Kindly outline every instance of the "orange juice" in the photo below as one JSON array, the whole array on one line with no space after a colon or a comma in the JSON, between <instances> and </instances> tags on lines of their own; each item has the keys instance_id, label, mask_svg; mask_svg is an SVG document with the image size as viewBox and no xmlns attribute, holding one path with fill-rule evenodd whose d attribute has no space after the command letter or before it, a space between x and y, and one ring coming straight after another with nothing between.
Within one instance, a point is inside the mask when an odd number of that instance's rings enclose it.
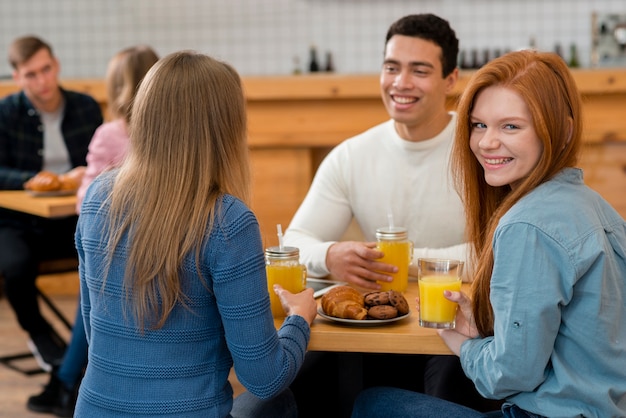
<instances>
[{"instance_id":1,"label":"orange juice","mask_svg":"<svg viewBox=\"0 0 626 418\"><path fill-rule=\"evenodd\" d=\"M429 323L425 326L444 328L453 326L456 316L457 304L446 299L443 295L444 290L456 291L460 291L461 287L461 279L455 275L452 276L438 275L419 277L420 316L420 326L423 323ZM436 325L441 323L441 326Z\"/></svg>"},{"instance_id":2,"label":"orange juice","mask_svg":"<svg viewBox=\"0 0 626 418\"><path fill-rule=\"evenodd\" d=\"M393 276L393 282L378 282L381 286L380 291L395 290L401 292L406 292L408 285L408 275L409 265L411 261L412 245L410 241L379 241L377 244L377 249L385 254L384 256L376 261L393 265L398 267L398 272L393 274L391 273L384 273Z\"/></svg>"},{"instance_id":3,"label":"orange juice","mask_svg":"<svg viewBox=\"0 0 626 418\"><path fill-rule=\"evenodd\" d=\"M298 293L304 290L306 283L306 271L303 265L297 264L272 264L266 266L268 290L270 298L271 308L273 316L278 317L284 317L285 313L279 298L275 293L273 289L273 284L278 284L292 293Z\"/></svg>"}]
</instances>

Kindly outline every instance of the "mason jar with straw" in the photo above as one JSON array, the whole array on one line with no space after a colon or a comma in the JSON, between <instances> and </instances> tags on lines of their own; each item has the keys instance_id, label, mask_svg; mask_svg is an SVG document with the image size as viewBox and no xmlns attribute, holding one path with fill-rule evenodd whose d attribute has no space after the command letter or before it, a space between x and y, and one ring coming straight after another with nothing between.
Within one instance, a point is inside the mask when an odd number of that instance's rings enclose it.
<instances>
[{"instance_id":1,"label":"mason jar with straw","mask_svg":"<svg viewBox=\"0 0 626 418\"><path fill-rule=\"evenodd\" d=\"M277 226L279 246L268 247L265 251L265 256L268 290L270 298L272 313L274 317L284 317L285 313L279 298L275 293L273 289L273 284L278 284L285 289L293 293L299 293L305 289L307 273L305 265L300 264L299 257L299 249L295 247L283 246L283 237L282 228L279 223Z\"/></svg>"}]
</instances>

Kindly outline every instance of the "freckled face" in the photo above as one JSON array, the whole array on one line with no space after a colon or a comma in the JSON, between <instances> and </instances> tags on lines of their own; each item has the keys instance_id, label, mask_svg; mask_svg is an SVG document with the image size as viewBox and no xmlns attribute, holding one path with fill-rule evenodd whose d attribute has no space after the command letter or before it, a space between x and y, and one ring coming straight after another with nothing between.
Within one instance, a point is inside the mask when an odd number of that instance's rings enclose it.
<instances>
[{"instance_id":1,"label":"freckled face","mask_svg":"<svg viewBox=\"0 0 626 418\"><path fill-rule=\"evenodd\" d=\"M486 182L493 187L508 185L514 190L532 171L537 165L544 148L534 129L531 114L524 100L514 91L505 87L497 86L492 86L486 88L477 94L471 116L470 147L483 168Z\"/></svg>"}]
</instances>

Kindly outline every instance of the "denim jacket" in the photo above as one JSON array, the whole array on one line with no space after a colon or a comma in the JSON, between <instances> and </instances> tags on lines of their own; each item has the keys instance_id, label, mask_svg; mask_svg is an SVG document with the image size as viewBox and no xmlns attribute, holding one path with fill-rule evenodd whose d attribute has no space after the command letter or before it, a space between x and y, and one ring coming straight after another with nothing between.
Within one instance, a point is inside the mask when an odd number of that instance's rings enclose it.
<instances>
[{"instance_id":1,"label":"denim jacket","mask_svg":"<svg viewBox=\"0 0 626 418\"><path fill-rule=\"evenodd\" d=\"M469 339L461 346L461 362L466 373L475 383L480 393L491 398L503 398L529 412L551 417L607 417L626 416L626 222L606 201L583 183L581 170L569 167L525 196L501 218L493 239L494 263L490 288L490 299L495 316L493 337Z\"/></svg>"}]
</instances>

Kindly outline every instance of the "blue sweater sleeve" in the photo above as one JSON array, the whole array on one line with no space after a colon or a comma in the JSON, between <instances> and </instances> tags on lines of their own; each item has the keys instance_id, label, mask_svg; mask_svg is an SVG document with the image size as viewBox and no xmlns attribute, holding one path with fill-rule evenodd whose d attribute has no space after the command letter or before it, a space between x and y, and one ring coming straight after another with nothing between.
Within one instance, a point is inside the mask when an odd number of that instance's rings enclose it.
<instances>
[{"instance_id":1,"label":"blue sweater sleeve","mask_svg":"<svg viewBox=\"0 0 626 418\"><path fill-rule=\"evenodd\" d=\"M232 206L224 208L222 221L214 230L220 232L211 236L220 238L222 242L217 246L215 242L210 245L210 258L213 283L213 288L222 320L227 343L239 381L253 394L261 398L269 398L279 393L291 384L303 361L310 334L309 326L303 318L296 316L287 318L280 330L276 332L271 312L266 279L264 255L258 223L253 213L246 208L241 202L235 201Z\"/></svg>"}]
</instances>

